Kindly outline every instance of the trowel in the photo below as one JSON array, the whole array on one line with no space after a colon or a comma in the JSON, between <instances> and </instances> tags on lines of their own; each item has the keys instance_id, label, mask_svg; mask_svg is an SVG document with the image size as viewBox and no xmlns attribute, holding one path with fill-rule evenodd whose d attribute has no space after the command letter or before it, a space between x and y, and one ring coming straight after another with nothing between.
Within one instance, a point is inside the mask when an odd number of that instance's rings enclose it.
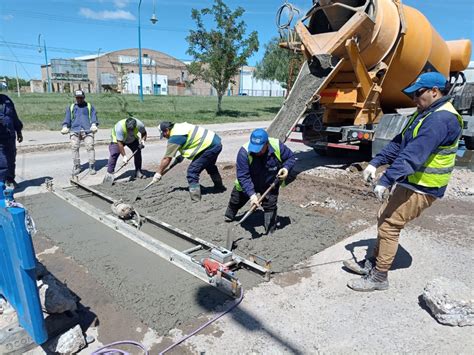
<instances>
[{"instance_id":1,"label":"trowel","mask_svg":"<svg viewBox=\"0 0 474 355\"><path fill-rule=\"evenodd\" d=\"M138 191L133 197L131 200L132 203L136 201L141 198L140 195L152 185L156 182L152 181L150 183L146 185L143 189L138 190ZM181 156L177 156L179 157L176 157L170 166L163 172L162 176L163 176L168 172L175 166L184 160L183 159Z\"/></svg>"},{"instance_id":2,"label":"trowel","mask_svg":"<svg viewBox=\"0 0 474 355\"><path fill-rule=\"evenodd\" d=\"M236 224L232 225L228 228L226 242L226 246L225 246L227 250L232 251L234 242L234 234L233 232L234 228L240 225L257 209L257 205L252 205L251 207L245 214ZM275 180L269 187L260 197L258 200L258 205L260 205L268 193L276 187L279 183L279 179L277 177Z\"/></svg>"}]
</instances>

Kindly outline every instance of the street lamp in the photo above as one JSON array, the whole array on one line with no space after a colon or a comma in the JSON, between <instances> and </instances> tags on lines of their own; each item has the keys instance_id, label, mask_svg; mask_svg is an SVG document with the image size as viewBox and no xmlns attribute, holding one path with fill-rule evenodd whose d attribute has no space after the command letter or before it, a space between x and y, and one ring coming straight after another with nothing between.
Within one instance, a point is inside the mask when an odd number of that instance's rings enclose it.
<instances>
[{"instance_id":1,"label":"street lamp","mask_svg":"<svg viewBox=\"0 0 474 355\"><path fill-rule=\"evenodd\" d=\"M100 92L100 88L99 71L99 60L100 52L102 48L99 48L97 53L96 64L96 93L98 93Z\"/></svg>"},{"instance_id":2,"label":"street lamp","mask_svg":"<svg viewBox=\"0 0 474 355\"><path fill-rule=\"evenodd\" d=\"M141 39L141 27L140 12L142 0L139 0L138 11L138 34L139 54L138 52L139 58L139 73L140 83L139 98L142 103L143 101L143 88L142 67L142 60ZM155 0L154 2L154 6L152 18L149 20L154 24L158 21L156 17L155 10Z\"/></svg>"},{"instance_id":3,"label":"street lamp","mask_svg":"<svg viewBox=\"0 0 474 355\"><path fill-rule=\"evenodd\" d=\"M49 74L48 60L47 55L47 49L45 39L43 39L43 43L45 56L45 60L47 77L48 87L48 93L51 93L52 91L51 82ZM39 34L38 39L38 52L40 53L42 52L41 43L41 34Z\"/></svg>"}]
</instances>

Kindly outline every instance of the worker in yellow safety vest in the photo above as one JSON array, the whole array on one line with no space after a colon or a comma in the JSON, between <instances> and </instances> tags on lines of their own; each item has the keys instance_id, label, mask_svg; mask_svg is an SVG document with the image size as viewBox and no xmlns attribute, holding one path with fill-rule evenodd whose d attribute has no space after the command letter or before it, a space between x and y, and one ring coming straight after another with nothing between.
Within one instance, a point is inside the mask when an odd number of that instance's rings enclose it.
<instances>
[{"instance_id":1,"label":"worker in yellow safety vest","mask_svg":"<svg viewBox=\"0 0 474 355\"><path fill-rule=\"evenodd\" d=\"M363 278L350 280L347 286L356 291L388 290L388 272L394 260L398 247L399 234L406 224L417 217L437 199L443 197L455 165L456 153L463 126L462 116L455 110L449 99L444 94L447 88L446 78L438 72L429 72L420 75L412 85L405 89L404 93L412 97L418 110L411 116L403 130L378 154L370 162L362 174L366 181L375 181L377 168L386 165L390 165L376 183L374 190L377 197L382 200L389 188L393 186L390 197L383 204L378 215L378 237L373 253L368 252L369 257L358 263L352 260L345 261L344 266L357 273L364 275Z\"/></svg>"},{"instance_id":2,"label":"worker in yellow safety vest","mask_svg":"<svg viewBox=\"0 0 474 355\"><path fill-rule=\"evenodd\" d=\"M214 189L218 192L226 191L216 164L217 159L222 150L221 138L214 132L205 128L187 123L173 123L168 121L164 121L159 124L159 129L162 137L168 139L166 151L153 178L154 182L160 181L165 171L170 165L172 159L176 156L175 163L181 162L185 158L192 160L187 170L187 179L189 186L190 199L194 202L201 201L201 187L199 182L201 171L206 170L214 184Z\"/></svg>"}]
</instances>

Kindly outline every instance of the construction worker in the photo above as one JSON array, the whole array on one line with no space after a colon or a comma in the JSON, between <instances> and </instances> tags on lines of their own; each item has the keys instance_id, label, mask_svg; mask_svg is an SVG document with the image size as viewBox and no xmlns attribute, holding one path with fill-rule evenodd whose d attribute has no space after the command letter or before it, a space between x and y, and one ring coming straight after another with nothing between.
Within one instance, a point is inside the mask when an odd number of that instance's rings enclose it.
<instances>
[{"instance_id":1,"label":"construction worker","mask_svg":"<svg viewBox=\"0 0 474 355\"><path fill-rule=\"evenodd\" d=\"M147 132L145 126L142 121L132 117L118 121L112 129L111 134L111 142L109 146L109 151L110 155L108 161L107 170L107 174L103 181L112 179L119 156L122 156L122 164L126 165L131 158L125 153L125 146L132 150L135 168L134 178L143 178L145 177L142 171L142 157L141 150L144 149L144 143L147 138Z\"/></svg>"},{"instance_id":2,"label":"construction worker","mask_svg":"<svg viewBox=\"0 0 474 355\"><path fill-rule=\"evenodd\" d=\"M446 79L442 74L435 72L421 74L413 84L404 90L405 94L412 96L417 108L402 131L378 154L370 162L362 174L366 181L375 181L376 169L383 165L390 165L376 183L374 191L378 198L382 199L390 187L394 186L390 198L383 203L378 215L378 236L373 256L359 263L345 262L346 267L365 277L351 280L347 284L352 290L361 291L387 290L389 286L387 275L397 252L400 232L406 224L417 217L438 198L443 198L454 167L459 138L462 133L463 119L443 93L447 84Z\"/></svg>"},{"instance_id":3,"label":"construction worker","mask_svg":"<svg viewBox=\"0 0 474 355\"><path fill-rule=\"evenodd\" d=\"M96 174L95 165L94 134L97 133L99 124L94 106L85 101L85 95L83 90L75 90L75 100L77 101L66 108L65 117L62 126L61 132L63 135L70 134L71 149L72 151L73 167L72 174L73 176L78 175L81 171L80 157L79 150L81 141L85 142L89 163L89 173L92 175Z\"/></svg>"},{"instance_id":4,"label":"construction worker","mask_svg":"<svg viewBox=\"0 0 474 355\"><path fill-rule=\"evenodd\" d=\"M23 125L18 116L12 101L7 95L0 94L0 182L4 183L8 188L12 188L16 187L15 176L16 148L16 140L20 144L23 140L22 132Z\"/></svg>"},{"instance_id":5,"label":"construction worker","mask_svg":"<svg viewBox=\"0 0 474 355\"><path fill-rule=\"evenodd\" d=\"M277 178L283 183L287 179L288 175L295 163L295 157L292 151L284 144L277 139L269 137L267 133L264 129L256 129L251 134L250 141L240 148L237 156L236 167L236 173L237 177L234 188L233 188L225 215L225 221L230 222L234 220L238 210L246 204L250 198L251 205L259 206L257 193L263 194ZM266 234L272 234L276 228L277 216L277 203L279 192L279 185L277 185L265 198L262 202L262 206L264 210L264 225Z\"/></svg>"},{"instance_id":6,"label":"construction worker","mask_svg":"<svg viewBox=\"0 0 474 355\"><path fill-rule=\"evenodd\" d=\"M167 121L162 121L159 126L161 134L161 138L165 137L168 141L166 151L158 169L153 178L154 183L160 181L164 172L178 152L177 162L181 161L185 158L192 160L187 170L187 179L189 186L190 197L193 202L197 202L201 200L201 188L199 182L200 175L203 170L206 170L214 184L214 188L219 191L225 191L221 176L216 165L217 158L222 150L221 138L213 131L187 123L174 123Z\"/></svg>"}]
</instances>

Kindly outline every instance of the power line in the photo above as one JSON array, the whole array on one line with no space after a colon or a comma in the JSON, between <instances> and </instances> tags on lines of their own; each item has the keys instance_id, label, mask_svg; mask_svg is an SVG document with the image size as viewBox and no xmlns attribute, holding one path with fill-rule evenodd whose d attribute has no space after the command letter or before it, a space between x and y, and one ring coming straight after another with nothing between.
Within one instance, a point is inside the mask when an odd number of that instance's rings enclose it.
<instances>
[{"instance_id":1,"label":"power line","mask_svg":"<svg viewBox=\"0 0 474 355\"><path fill-rule=\"evenodd\" d=\"M90 50L78 49L59 47L54 47L48 46L48 51L55 52L72 53L93 54L97 52L97 50ZM0 41L0 46L4 46L4 45L16 48L37 51L38 49L38 45L36 44L29 44L16 42L2 41L1 43Z\"/></svg>"},{"instance_id":2,"label":"power line","mask_svg":"<svg viewBox=\"0 0 474 355\"><path fill-rule=\"evenodd\" d=\"M23 63L21 63L13 51L8 44L6 44L10 51L22 68L25 72L31 81L32 79L32 78L28 71L26 69L23 65ZM4 38L3 37L2 35L2 41L5 42Z\"/></svg>"}]
</instances>

